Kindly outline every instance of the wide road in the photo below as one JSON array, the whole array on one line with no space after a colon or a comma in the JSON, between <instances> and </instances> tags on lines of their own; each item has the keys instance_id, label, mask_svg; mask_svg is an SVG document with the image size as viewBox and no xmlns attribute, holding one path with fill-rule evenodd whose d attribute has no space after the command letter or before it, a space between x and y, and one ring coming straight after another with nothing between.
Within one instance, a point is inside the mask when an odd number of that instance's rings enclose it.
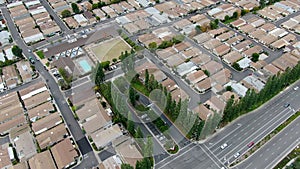
<instances>
[{"instance_id":1,"label":"wide road","mask_svg":"<svg viewBox=\"0 0 300 169\"><path fill-rule=\"evenodd\" d=\"M241 117L228 126L222 129L218 133L214 135L210 138L205 141L205 143L197 145L203 148L196 152L194 147L187 151L182 151L177 154L181 157L176 159L172 156L166 159L162 162L157 164L157 168L170 168L179 169L183 167L188 168L193 168L197 169L197 166L191 165L195 161L201 161L201 159L205 159L209 160L205 154L210 154L210 161L216 164L225 166L228 160L230 164L236 160L233 156L235 153L240 152L241 155L245 153L249 150L247 146L252 140L256 143L267 135L271 132L278 126L295 113L295 111L300 109L299 101L300 99L300 90L292 90L295 85L288 88L280 94L253 112ZM229 146L223 150L221 150L220 146L226 142ZM183 163L182 159L194 159L185 164L181 164ZM290 106L286 108L282 106L286 103L290 103ZM300 86L300 80L296 85ZM283 150L281 155L285 155L284 154ZM203 150L206 152L203 155ZM202 154L201 156L198 154Z\"/></svg>"},{"instance_id":2,"label":"wide road","mask_svg":"<svg viewBox=\"0 0 300 169\"><path fill-rule=\"evenodd\" d=\"M299 101L300 99L300 90L294 91L292 86L287 89L275 98L255 111L247 115L240 118L225 128L206 142L204 145L219 159L223 162L230 163L236 160L233 156L238 152L242 155L250 149L246 146L251 142L257 143L296 112L295 111L300 109ZM223 143L228 143L228 147L223 150L220 148ZM286 108L284 106L285 103L290 103L290 106Z\"/></svg>"},{"instance_id":3,"label":"wide road","mask_svg":"<svg viewBox=\"0 0 300 169\"><path fill-rule=\"evenodd\" d=\"M1 8L3 15L7 21L8 27L13 39L16 43L23 51L23 54L27 57L25 58L33 57L36 61L34 67L35 65L35 68L45 80L56 104L57 105L60 112L61 112L65 122L67 124L70 131L77 144L82 155L84 155L88 153L93 151L87 139L82 132L81 128L77 122L74 118L73 114L69 107L60 90L59 87L56 82L50 74L45 68L43 64L38 60L37 61L35 57L32 53L28 51L28 48L20 36L13 22L7 9L7 8L3 7ZM91 153L86 160L89 161L84 168L90 168L94 166L98 163L95 157Z\"/></svg>"},{"instance_id":4,"label":"wide road","mask_svg":"<svg viewBox=\"0 0 300 169\"><path fill-rule=\"evenodd\" d=\"M233 168L238 169L261 169L263 168L270 169L274 167L287 155L298 145L300 144L300 117L299 117L289 125L283 130L279 133L256 152L245 161Z\"/></svg>"}]
</instances>

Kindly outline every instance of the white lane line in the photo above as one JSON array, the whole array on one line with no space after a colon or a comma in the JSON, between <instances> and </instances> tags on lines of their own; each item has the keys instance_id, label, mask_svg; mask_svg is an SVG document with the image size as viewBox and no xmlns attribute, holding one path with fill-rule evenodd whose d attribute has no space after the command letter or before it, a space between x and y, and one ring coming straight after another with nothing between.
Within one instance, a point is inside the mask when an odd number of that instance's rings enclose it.
<instances>
[{"instance_id":1,"label":"white lane line","mask_svg":"<svg viewBox=\"0 0 300 169\"><path fill-rule=\"evenodd\" d=\"M198 146L204 151L204 152L216 165L217 166L221 168L217 162L207 153L201 145ZM205 146L208 151L222 164L222 162L211 152L207 146L203 144L203 146Z\"/></svg>"},{"instance_id":2,"label":"white lane line","mask_svg":"<svg viewBox=\"0 0 300 169\"><path fill-rule=\"evenodd\" d=\"M284 149L281 154L276 157L273 161L268 164L265 168L273 168L276 164L280 162L281 160L282 159L294 149L299 143L299 139L298 139L294 141L289 147Z\"/></svg>"},{"instance_id":3,"label":"white lane line","mask_svg":"<svg viewBox=\"0 0 300 169\"><path fill-rule=\"evenodd\" d=\"M209 148L210 148L219 143L229 136L241 127L241 125L238 125L234 130L229 133L224 137L222 138L224 139L221 139L215 143L210 146Z\"/></svg>"},{"instance_id":4,"label":"white lane line","mask_svg":"<svg viewBox=\"0 0 300 169\"><path fill-rule=\"evenodd\" d=\"M272 125L270 125L269 124L269 123L276 124L277 122L283 120L281 119L285 119L288 117L283 116L282 116L274 122L270 121L269 121L263 125L260 129L257 130L248 137L248 138L252 138L251 137L256 135L256 133L261 133L258 135L253 139L251 140L257 140L255 139L259 137L263 134L264 134L265 131L270 130L268 129L272 127ZM245 141L249 141L246 139L244 141L240 142L241 143L236 146L234 146L236 147L230 150L232 151L230 151L223 156L229 156L228 154L232 153L235 150L243 144L245 144ZM265 129L266 130L260 131L260 130L264 129L268 124L269 126ZM282 113L278 114L277 115L276 117L274 117L274 118L275 120L278 115L279 116L282 115L280 114ZM235 151L238 152L243 148L245 147L241 147L239 151ZM286 115L288 115L288 113L283 113ZM221 151L218 155L217 153L217 156L220 155ZM290 112L290 110L287 111ZM291 116L287 116L289 117Z\"/></svg>"},{"instance_id":5,"label":"white lane line","mask_svg":"<svg viewBox=\"0 0 300 169\"><path fill-rule=\"evenodd\" d=\"M180 155L174 158L168 162L166 163L162 166L159 168L162 168L175 160L180 157L192 150L193 148L197 146L198 145L195 145L193 146L188 150ZM162 162L161 160L160 164ZM166 159L167 159L167 158L166 157ZM164 161L164 160L163 159L163 161ZM158 164L159 164L159 163L158 162ZM157 165L157 164L156 163L156 165Z\"/></svg>"}]
</instances>

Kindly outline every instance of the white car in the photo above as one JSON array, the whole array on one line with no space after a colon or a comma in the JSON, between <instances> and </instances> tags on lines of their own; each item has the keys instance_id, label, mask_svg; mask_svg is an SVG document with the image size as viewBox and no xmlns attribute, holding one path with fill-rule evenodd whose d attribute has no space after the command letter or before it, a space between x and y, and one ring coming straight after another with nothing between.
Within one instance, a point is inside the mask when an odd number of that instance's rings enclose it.
<instances>
[{"instance_id":1,"label":"white car","mask_svg":"<svg viewBox=\"0 0 300 169\"><path fill-rule=\"evenodd\" d=\"M222 150L226 148L228 145L227 143L223 143L225 144L221 145L221 148Z\"/></svg>"},{"instance_id":2,"label":"white car","mask_svg":"<svg viewBox=\"0 0 300 169\"><path fill-rule=\"evenodd\" d=\"M294 88L295 91L298 90L299 87L297 86L295 87Z\"/></svg>"},{"instance_id":3,"label":"white car","mask_svg":"<svg viewBox=\"0 0 300 169\"><path fill-rule=\"evenodd\" d=\"M234 158L236 158L240 156L240 153L238 151L234 156Z\"/></svg>"}]
</instances>

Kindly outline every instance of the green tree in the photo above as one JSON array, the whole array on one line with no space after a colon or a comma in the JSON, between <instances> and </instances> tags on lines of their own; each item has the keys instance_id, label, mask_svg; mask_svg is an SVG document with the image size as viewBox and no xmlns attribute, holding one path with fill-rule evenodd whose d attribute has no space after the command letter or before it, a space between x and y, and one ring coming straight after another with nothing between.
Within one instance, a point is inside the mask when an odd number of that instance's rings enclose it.
<instances>
[{"instance_id":1,"label":"green tree","mask_svg":"<svg viewBox=\"0 0 300 169\"><path fill-rule=\"evenodd\" d=\"M236 62L235 61L232 65L233 68L239 71L243 70L242 69L238 63Z\"/></svg>"},{"instance_id":2,"label":"green tree","mask_svg":"<svg viewBox=\"0 0 300 169\"><path fill-rule=\"evenodd\" d=\"M117 58L113 58L112 60L115 64L117 62Z\"/></svg>"},{"instance_id":3,"label":"green tree","mask_svg":"<svg viewBox=\"0 0 300 169\"><path fill-rule=\"evenodd\" d=\"M214 20L214 21L217 26L219 24L219 20L217 19Z\"/></svg>"},{"instance_id":4,"label":"green tree","mask_svg":"<svg viewBox=\"0 0 300 169\"><path fill-rule=\"evenodd\" d=\"M236 12L238 11L234 12L232 18L237 19L238 17L238 12Z\"/></svg>"},{"instance_id":5,"label":"green tree","mask_svg":"<svg viewBox=\"0 0 300 169\"><path fill-rule=\"evenodd\" d=\"M143 134L140 127L138 125L137 130L135 134L135 138L143 138Z\"/></svg>"},{"instance_id":6,"label":"green tree","mask_svg":"<svg viewBox=\"0 0 300 169\"><path fill-rule=\"evenodd\" d=\"M210 72L207 70L203 70L204 74L207 74L205 75L210 76Z\"/></svg>"},{"instance_id":7,"label":"green tree","mask_svg":"<svg viewBox=\"0 0 300 169\"><path fill-rule=\"evenodd\" d=\"M97 9L98 8L98 4L92 4L92 9Z\"/></svg>"},{"instance_id":8,"label":"green tree","mask_svg":"<svg viewBox=\"0 0 300 169\"><path fill-rule=\"evenodd\" d=\"M226 86L226 91L232 91L232 87L230 86Z\"/></svg>"},{"instance_id":9,"label":"green tree","mask_svg":"<svg viewBox=\"0 0 300 169\"><path fill-rule=\"evenodd\" d=\"M22 52L22 48L21 50L18 46L14 45L12 48L12 53L19 58L23 58Z\"/></svg>"},{"instance_id":10,"label":"green tree","mask_svg":"<svg viewBox=\"0 0 300 169\"><path fill-rule=\"evenodd\" d=\"M259 3L260 3L260 7L261 9L265 7L266 5L266 4L265 0L260 0Z\"/></svg>"},{"instance_id":11,"label":"green tree","mask_svg":"<svg viewBox=\"0 0 300 169\"><path fill-rule=\"evenodd\" d=\"M98 7L99 8L100 8L106 5L105 2L100 1L100 2L97 3Z\"/></svg>"},{"instance_id":12,"label":"green tree","mask_svg":"<svg viewBox=\"0 0 300 169\"><path fill-rule=\"evenodd\" d=\"M157 43L155 42L151 42L150 44L149 42L149 46L148 44L149 49L156 49L157 47Z\"/></svg>"},{"instance_id":13,"label":"green tree","mask_svg":"<svg viewBox=\"0 0 300 169\"><path fill-rule=\"evenodd\" d=\"M68 10L64 10L61 12L62 18L66 18L71 16L71 12Z\"/></svg>"},{"instance_id":14,"label":"green tree","mask_svg":"<svg viewBox=\"0 0 300 169\"><path fill-rule=\"evenodd\" d=\"M146 143L143 150L144 157L152 157L153 153L153 141L151 136L148 136L147 139Z\"/></svg>"},{"instance_id":15,"label":"green tree","mask_svg":"<svg viewBox=\"0 0 300 169\"><path fill-rule=\"evenodd\" d=\"M220 21L217 20L213 20L215 21L211 21L210 24L210 28L213 29L217 29L218 27L218 22Z\"/></svg>"},{"instance_id":16,"label":"green tree","mask_svg":"<svg viewBox=\"0 0 300 169\"><path fill-rule=\"evenodd\" d=\"M105 77L105 75L101 64L99 63L97 63L96 68L93 68L91 77L95 83L96 86L100 86L100 84L104 81Z\"/></svg>"},{"instance_id":17,"label":"green tree","mask_svg":"<svg viewBox=\"0 0 300 169\"><path fill-rule=\"evenodd\" d=\"M149 91L149 74L148 69L146 69L145 74L145 86Z\"/></svg>"},{"instance_id":18,"label":"green tree","mask_svg":"<svg viewBox=\"0 0 300 169\"><path fill-rule=\"evenodd\" d=\"M136 169L151 169L152 167L152 165L150 159L147 157L143 158L141 161L137 161L136 165Z\"/></svg>"},{"instance_id":19,"label":"green tree","mask_svg":"<svg viewBox=\"0 0 300 169\"><path fill-rule=\"evenodd\" d=\"M243 16L247 14L249 11L244 9L241 10L241 15Z\"/></svg>"},{"instance_id":20,"label":"green tree","mask_svg":"<svg viewBox=\"0 0 300 169\"><path fill-rule=\"evenodd\" d=\"M133 137L135 134L135 126L133 120L132 122L132 117L131 113L128 113L127 128L128 131L130 131L128 132L132 134Z\"/></svg>"},{"instance_id":21,"label":"green tree","mask_svg":"<svg viewBox=\"0 0 300 169\"><path fill-rule=\"evenodd\" d=\"M134 169L134 167L133 167L129 164L123 164L125 163L121 164L121 169Z\"/></svg>"},{"instance_id":22,"label":"green tree","mask_svg":"<svg viewBox=\"0 0 300 169\"><path fill-rule=\"evenodd\" d=\"M227 14L224 19L224 21L228 21L230 18Z\"/></svg>"},{"instance_id":23,"label":"green tree","mask_svg":"<svg viewBox=\"0 0 300 169\"><path fill-rule=\"evenodd\" d=\"M136 96L137 94L134 88L130 85L129 90L129 95L130 103L133 104L131 105L135 107L136 105Z\"/></svg>"},{"instance_id":24,"label":"green tree","mask_svg":"<svg viewBox=\"0 0 300 169\"><path fill-rule=\"evenodd\" d=\"M254 62L257 62L259 59L259 54L255 53L253 53L252 56L251 60Z\"/></svg>"},{"instance_id":25,"label":"green tree","mask_svg":"<svg viewBox=\"0 0 300 169\"><path fill-rule=\"evenodd\" d=\"M101 18L98 16L95 17L98 22Z\"/></svg>"},{"instance_id":26,"label":"green tree","mask_svg":"<svg viewBox=\"0 0 300 169\"><path fill-rule=\"evenodd\" d=\"M78 5L76 3L72 3L71 5L72 9L75 14L79 14L80 12Z\"/></svg>"},{"instance_id":27,"label":"green tree","mask_svg":"<svg viewBox=\"0 0 300 169\"><path fill-rule=\"evenodd\" d=\"M201 26L200 25L196 25L195 28L197 34L199 34L203 31L201 31Z\"/></svg>"},{"instance_id":28,"label":"green tree","mask_svg":"<svg viewBox=\"0 0 300 169\"><path fill-rule=\"evenodd\" d=\"M100 63L103 69L108 70L110 63L110 61L105 61Z\"/></svg>"}]
</instances>

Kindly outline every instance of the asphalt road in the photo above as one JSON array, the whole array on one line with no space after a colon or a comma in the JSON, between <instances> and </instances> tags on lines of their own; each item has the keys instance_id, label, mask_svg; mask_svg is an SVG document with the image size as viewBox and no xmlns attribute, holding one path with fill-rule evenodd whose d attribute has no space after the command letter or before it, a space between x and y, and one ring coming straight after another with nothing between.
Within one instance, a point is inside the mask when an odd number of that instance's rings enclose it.
<instances>
[{"instance_id":1,"label":"asphalt road","mask_svg":"<svg viewBox=\"0 0 300 169\"><path fill-rule=\"evenodd\" d=\"M202 144L198 144L196 145L192 144L186 147L175 156L172 156L167 158L161 162L156 164L156 168L171 168L176 169L187 168L196 169L209 167L217 169L225 165L229 159L230 164L235 160L233 155L238 152L243 154L250 149L246 146L252 141L256 143L263 138L292 115L295 111L300 109L299 101L300 99L300 90L295 91L292 86L290 87L255 111L241 117L228 126L222 129L210 138L209 138ZM259 159L260 153L256 153L252 157L241 163L242 167L240 169L250 164L253 158ZM290 142L295 141L295 137L290 138L288 133L285 137L273 137L284 140L288 138ZM265 163L274 163L276 160L266 157L263 159L267 159ZM260 162L253 162L251 169L257 167L259 169ZM280 148L280 150L287 149L291 150L294 147L286 147L291 144L286 143L286 146ZM219 147L225 143L229 146L223 150ZM276 156L284 156L288 150L285 150ZM290 107L284 108L283 106L286 102L290 103ZM294 131L296 130L295 125L300 123L292 123L291 125ZM300 87L300 81L296 84ZM201 163L204 158L205 162ZM245 161L246 165L243 164Z\"/></svg>"},{"instance_id":2,"label":"asphalt road","mask_svg":"<svg viewBox=\"0 0 300 169\"><path fill-rule=\"evenodd\" d=\"M145 96L141 94L140 93L139 101L143 103L145 105L150 105L150 108L164 121L169 128L167 132L179 146L181 148L182 148L191 142L176 128L176 127L165 115L158 107L156 104L152 103L152 101L150 100Z\"/></svg>"},{"instance_id":3,"label":"asphalt road","mask_svg":"<svg viewBox=\"0 0 300 169\"><path fill-rule=\"evenodd\" d=\"M244 162L233 168L237 169L259 169L266 168L266 169L275 167L281 160L293 150L296 146L300 144L300 117L299 117L289 125L283 130L279 133L256 152L251 156Z\"/></svg>"},{"instance_id":4,"label":"asphalt road","mask_svg":"<svg viewBox=\"0 0 300 169\"><path fill-rule=\"evenodd\" d=\"M223 162L227 162L231 163L236 160L233 156L238 152L242 155L247 152L249 148L246 146L252 141L256 143L258 142L271 132L282 123L285 121L298 110L300 109L299 101L300 99L300 94L299 90L295 91L290 87L284 92L280 95L252 113L242 117L225 128L206 142L204 146L208 147L211 152L219 159ZM229 146L223 150L221 150L220 146L226 142ZM291 104L291 106L286 108L282 106L287 102Z\"/></svg>"},{"instance_id":5,"label":"asphalt road","mask_svg":"<svg viewBox=\"0 0 300 169\"><path fill-rule=\"evenodd\" d=\"M33 79L33 80L29 82L16 87L8 90L6 90L2 92L0 92L0 97L1 97L7 94L12 92L16 92L26 88L34 84L43 80L43 79L39 77L35 79Z\"/></svg>"},{"instance_id":6,"label":"asphalt road","mask_svg":"<svg viewBox=\"0 0 300 169\"><path fill-rule=\"evenodd\" d=\"M52 95L53 99L56 103L58 107L58 108L62 115L66 124L67 124L70 131L77 144L80 151L82 155L84 155L90 152L92 152L92 149L87 139L82 132L81 128L77 122L74 118L73 114L69 107L60 90L59 87L56 82L40 61L36 60L35 56L30 52L28 52L28 48L24 42L19 35L19 34L13 22L7 9L3 7L1 9L4 17L6 18L9 30L12 36L12 37L16 43L23 51L23 54L27 57L25 58L33 57L36 61L34 65L36 69L45 80ZM93 164L96 158L93 154L90 154L86 160L90 162L87 162L85 167L89 168L93 166L92 164Z\"/></svg>"}]
</instances>

